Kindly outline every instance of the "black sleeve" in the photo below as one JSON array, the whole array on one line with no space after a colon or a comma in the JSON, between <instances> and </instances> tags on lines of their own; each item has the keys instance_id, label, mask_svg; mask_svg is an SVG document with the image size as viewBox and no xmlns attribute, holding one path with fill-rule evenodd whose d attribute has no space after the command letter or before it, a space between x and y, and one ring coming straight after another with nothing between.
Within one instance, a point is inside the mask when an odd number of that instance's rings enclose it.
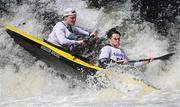
<instances>
[{"instance_id":1,"label":"black sleeve","mask_svg":"<svg viewBox=\"0 0 180 107\"><path fill-rule=\"evenodd\" d=\"M101 67L105 69L108 65L110 63L110 59L108 58L101 58L103 59L99 59L98 63L99 61L99 67Z\"/></svg>"}]
</instances>

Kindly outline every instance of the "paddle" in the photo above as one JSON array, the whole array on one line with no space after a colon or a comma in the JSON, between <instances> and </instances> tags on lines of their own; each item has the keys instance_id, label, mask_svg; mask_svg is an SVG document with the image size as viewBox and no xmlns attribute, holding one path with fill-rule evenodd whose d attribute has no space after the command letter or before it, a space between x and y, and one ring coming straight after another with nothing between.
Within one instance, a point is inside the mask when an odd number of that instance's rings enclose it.
<instances>
[{"instance_id":1,"label":"paddle","mask_svg":"<svg viewBox=\"0 0 180 107\"><path fill-rule=\"evenodd\" d=\"M169 53L162 56L156 57L152 60L166 60L170 58L171 56L175 54L176 53ZM150 61L152 59L148 58L149 59L146 59L133 60L127 61L130 63L138 62L145 61Z\"/></svg>"}]
</instances>

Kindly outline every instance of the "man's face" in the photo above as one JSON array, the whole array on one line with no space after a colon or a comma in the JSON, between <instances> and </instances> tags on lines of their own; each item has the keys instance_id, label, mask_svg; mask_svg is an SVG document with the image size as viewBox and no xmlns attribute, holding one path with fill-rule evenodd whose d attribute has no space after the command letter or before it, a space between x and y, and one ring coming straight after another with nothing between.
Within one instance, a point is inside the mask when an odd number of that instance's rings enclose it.
<instances>
[{"instance_id":1,"label":"man's face","mask_svg":"<svg viewBox=\"0 0 180 107\"><path fill-rule=\"evenodd\" d=\"M120 45L120 35L115 33L116 34L112 34L111 38L108 39L109 42L113 47L118 48Z\"/></svg>"},{"instance_id":2,"label":"man's face","mask_svg":"<svg viewBox=\"0 0 180 107\"><path fill-rule=\"evenodd\" d=\"M64 20L67 24L71 26L75 25L76 20L76 16L66 16L65 15Z\"/></svg>"}]
</instances>

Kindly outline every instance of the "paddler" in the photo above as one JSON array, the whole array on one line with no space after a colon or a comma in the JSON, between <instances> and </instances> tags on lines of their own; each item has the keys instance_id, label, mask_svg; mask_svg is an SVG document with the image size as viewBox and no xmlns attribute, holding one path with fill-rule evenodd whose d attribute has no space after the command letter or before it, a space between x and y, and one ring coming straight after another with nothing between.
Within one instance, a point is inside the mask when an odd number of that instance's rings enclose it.
<instances>
[{"instance_id":1,"label":"paddler","mask_svg":"<svg viewBox=\"0 0 180 107\"><path fill-rule=\"evenodd\" d=\"M63 15L63 21L56 23L56 25L54 26L52 31L48 37L47 41L61 47L66 47L66 48L76 44L78 45L82 45L84 44L84 40L80 39L82 40L76 40L77 36L77 35L86 36L94 36L97 34L94 32L89 32L82 29L78 27L74 26L76 22L76 20L77 14L75 10L71 8L68 8L64 10Z\"/></svg>"},{"instance_id":2,"label":"paddler","mask_svg":"<svg viewBox=\"0 0 180 107\"><path fill-rule=\"evenodd\" d=\"M108 44L101 49L99 57L99 66L103 68L106 68L107 67L109 63L127 64L129 64L128 61L128 59L125 53L119 48L120 44L120 39L121 35L115 28L111 28L113 29L110 29L107 33ZM150 63L152 60L154 58L149 58L152 59L148 61L144 61L138 62L133 63L133 66L138 67L136 66L140 66Z\"/></svg>"}]
</instances>

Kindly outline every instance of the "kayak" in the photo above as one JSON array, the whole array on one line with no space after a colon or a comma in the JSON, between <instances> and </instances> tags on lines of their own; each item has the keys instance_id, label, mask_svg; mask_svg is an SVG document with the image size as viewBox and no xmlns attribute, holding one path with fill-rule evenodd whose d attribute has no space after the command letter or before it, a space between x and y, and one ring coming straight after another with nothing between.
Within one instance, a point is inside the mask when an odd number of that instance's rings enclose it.
<instances>
[{"instance_id":1,"label":"kayak","mask_svg":"<svg viewBox=\"0 0 180 107\"><path fill-rule=\"evenodd\" d=\"M79 55L73 55L62 48L54 45L45 41L40 40L19 30L13 27L6 25L3 26L6 28L6 32L13 38L15 42L21 46L30 53L37 58L43 61L50 66L51 66L57 70L66 72L67 73L72 75L77 74L85 77L87 75L93 75L95 74L97 70L101 70L101 68L85 61L86 58L82 57L76 57Z\"/></svg>"},{"instance_id":2,"label":"kayak","mask_svg":"<svg viewBox=\"0 0 180 107\"><path fill-rule=\"evenodd\" d=\"M5 27L7 33L13 38L15 42L21 46L31 54L37 58L43 61L50 66L61 72L58 73L64 73L79 77L80 74L82 76L80 77L86 78L87 75L95 75L97 71L101 71L99 72L103 73L109 77L112 77L113 79L113 75L109 72L108 72L104 69L103 69L84 60L86 58L81 57L77 57L77 55L73 55L62 48L54 45L45 41L41 40L38 39L15 28L11 26L6 25L2 25ZM127 78L123 80L126 83L139 84L143 84L143 91L146 92L151 92L157 89L153 87L144 83L142 80L138 80L133 78Z\"/></svg>"}]
</instances>

